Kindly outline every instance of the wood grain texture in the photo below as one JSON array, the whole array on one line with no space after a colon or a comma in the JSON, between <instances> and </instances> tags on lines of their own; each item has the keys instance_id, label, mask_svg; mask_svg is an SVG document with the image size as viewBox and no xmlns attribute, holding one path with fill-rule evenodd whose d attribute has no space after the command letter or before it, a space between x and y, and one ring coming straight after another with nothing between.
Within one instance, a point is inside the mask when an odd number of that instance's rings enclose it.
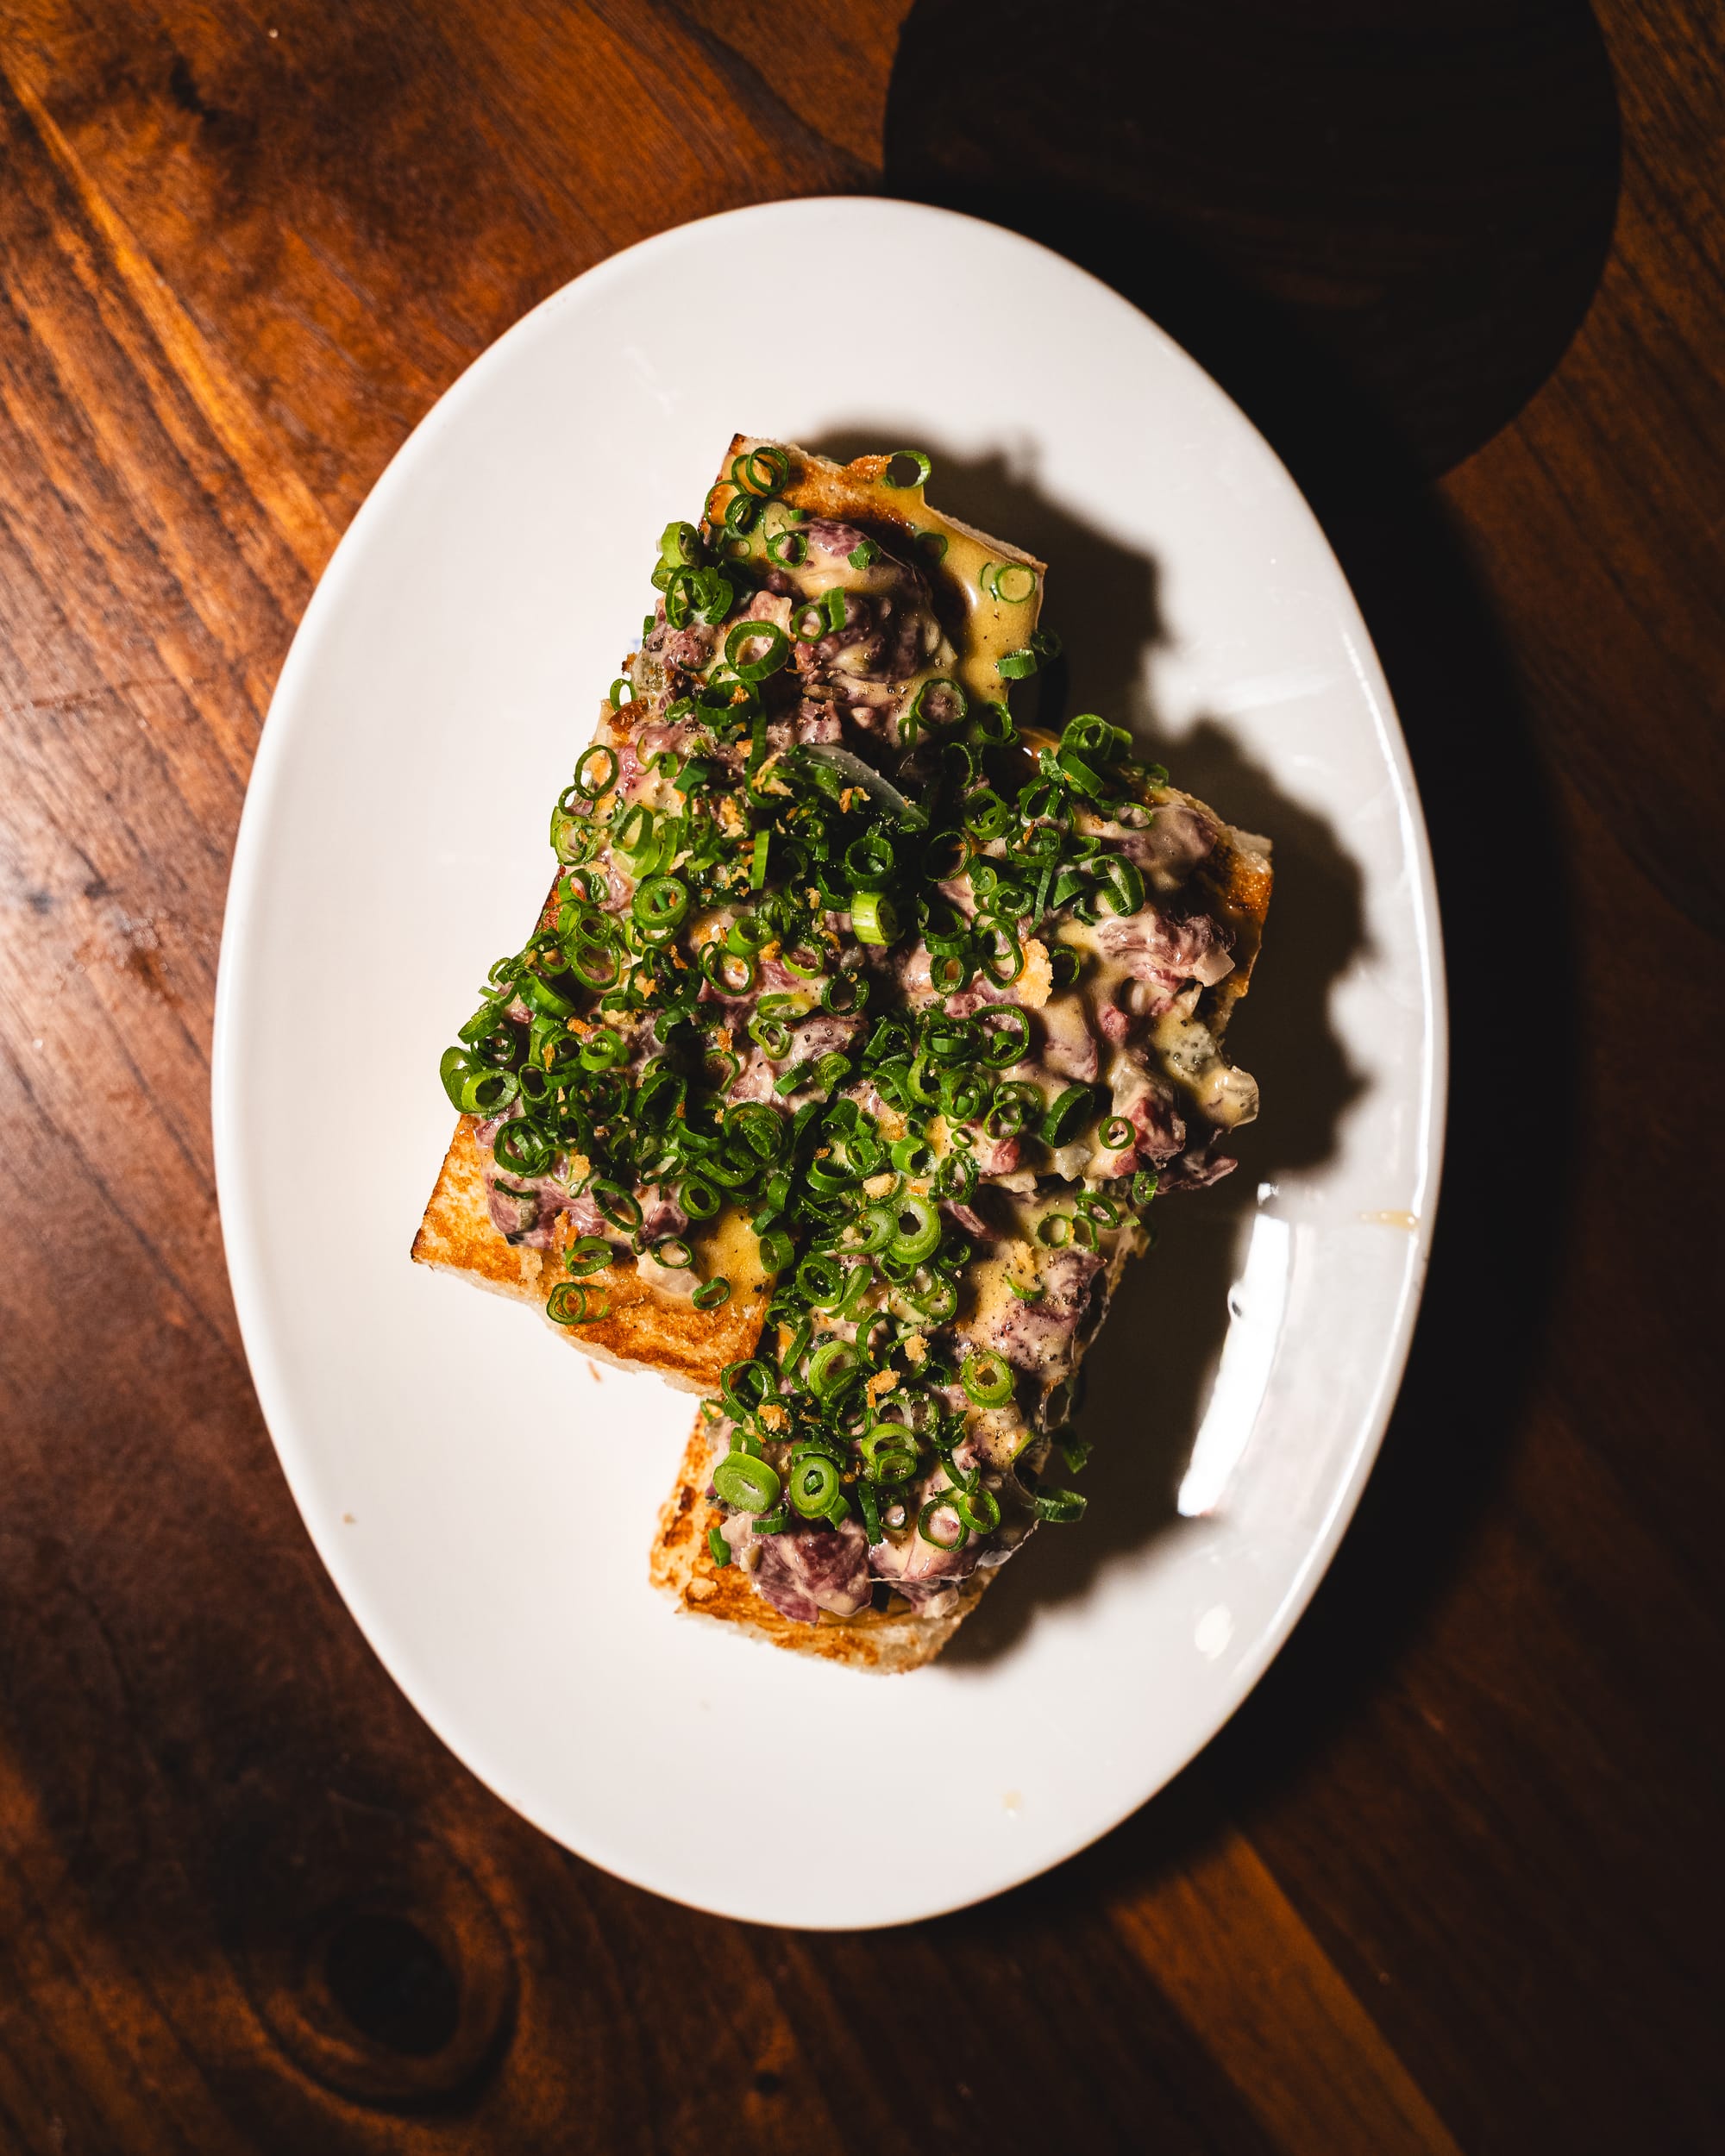
<instances>
[{"instance_id":1,"label":"wood grain texture","mask_svg":"<svg viewBox=\"0 0 1725 2156\"><path fill-rule=\"evenodd\" d=\"M1705 3L1353 0L1051 10L1059 50L1000 49L1001 0L11 0L0 23L0 2147L16 2152L828 2151L1706 2151L1725 2140L1710 1975L1721 1923L1717 1147L1725 652L1722 17ZM1240 1716L1178 1783L1093 1852L988 1907L891 1935L806 1937L741 1928L649 1900L547 1844L446 1756L377 1669L308 1547L256 1415L222 1269L207 1134L208 1035L227 862L267 695L318 568L384 462L443 386L523 309L622 244L748 199L879 186L1014 208L1013 171L1054 174L1067 233L1108 230L1103 272L1170 321L1264 424L1319 505L1386 660L1432 818L1457 1003L1451 1160L1429 1296L1402 1404L1360 1516L1307 1621ZM1346 874L1295 832L1308 883L1278 893L1318 943L1346 933ZM931 57L969 32L990 103L945 138ZM1259 1072L1309 1018L1266 971L1240 1049Z\"/></svg>"}]
</instances>

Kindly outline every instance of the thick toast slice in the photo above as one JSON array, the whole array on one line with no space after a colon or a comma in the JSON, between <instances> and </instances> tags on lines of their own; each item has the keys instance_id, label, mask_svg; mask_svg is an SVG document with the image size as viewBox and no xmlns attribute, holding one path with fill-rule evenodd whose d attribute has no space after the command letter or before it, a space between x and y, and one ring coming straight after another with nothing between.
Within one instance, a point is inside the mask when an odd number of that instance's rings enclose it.
<instances>
[{"instance_id":1,"label":"thick toast slice","mask_svg":"<svg viewBox=\"0 0 1725 2156\"><path fill-rule=\"evenodd\" d=\"M707 1537L723 1515L706 1498L712 1445L704 1416L698 1416L673 1489L662 1508L649 1562L652 1586L673 1598L685 1613L730 1624L743 1635L780 1647L879 1674L906 1672L935 1658L979 1601L994 1572L979 1570L960 1587L957 1608L945 1616L922 1616L897 1597L885 1608L870 1608L846 1619L824 1610L815 1625L787 1619L753 1588L749 1573L737 1564L715 1565Z\"/></svg>"},{"instance_id":2,"label":"thick toast slice","mask_svg":"<svg viewBox=\"0 0 1725 2156\"><path fill-rule=\"evenodd\" d=\"M756 1589L743 1564L716 1564L708 1536L727 1516L709 1497L712 1427L698 1417L650 1551L649 1580L685 1613L715 1619L768 1643L881 1674L912 1670L934 1658L980 1599L994 1570L982 1568L957 1584L938 1615L918 1609L880 1583L872 1604L845 1618L823 1609L814 1624L785 1616ZM975 590L988 565L1019 561L1032 569L1038 605L1045 570L1034 558L928 507L920 487L890 485L888 456L862 457L843 467L797 450L781 498L809 515L859 525L917 557L934 589L934 605L957 649L950 668L973 696L1001 697L1006 686L997 663L1026 632L1023 611L1008 626L1001 608L978 607ZM605 1297L605 1315L567 1330L572 1343L604 1363L658 1373L681 1389L713 1395L724 1370L755 1352L774 1284L746 1219L728 1212L688 1238L700 1250L702 1274L724 1273L733 1285L729 1301L707 1312L643 1279L626 1253L589 1280ZM561 1223L548 1250L512 1244L493 1223L487 1200L486 1126L461 1117L411 1250L416 1261L541 1307L563 1272L562 1251L574 1232ZM1271 886L1267 843L1232 830L1201 802L1163 787L1155 805L1183 804L1209 833L1210 850L1191 881L1207 911L1228 926L1233 970L1205 994L1206 1023L1219 1044L1233 1004L1245 992L1258 951ZM599 738L621 749L635 727L630 705L605 705ZM1111 1295L1130 1252L1122 1242L1109 1265L1106 1285ZM738 435L725 454L724 471L757 445ZM1022 730L1029 749L1053 747L1052 737ZM1029 972L1020 1000L1035 1009L1048 992L1032 994Z\"/></svg>"},{"instance_id":3,"label":"thick toast slice","mask_svg":"<svg viewBox=\"0 0 1725 2156\"><path fill-rule=\"evenodd\" d=\"M609 1304L607 1317L561 1331L573 1344L599 1360L627 1369L656 1372L678 1388L710 1395L725 1366L753 1352L772 1287L746 1223L722 1216L715 1232L725 1240L724 1262L707 1269L727 1271L734 1284L731 1298L720 1310L704 1313L642 1281L630 1260L586 1277ZM484 1162L473 1117L460 1118L411 1252L414 1261L542 1309L560 1272L557 1255L511 1245L490 1219ZM889 487L884 482L892 458L869 454L843 467L799 450L796 476L783 490L784 499L811 515L849 518L909 535L938 584L951 584L962 564L974 577L977 565L990 561L1022 562L1036 570L1038 595L1044 567L1033 557L926 506L920 486ZM630 730L629 709L605 705L601 728L616 739ZM737 435L724 453L719 485L738 456L756 446L756 438ZM978 686L988 693L1000 693L986 648L975 654L990 674ZM715 1238L698 1232L692 1238L704 1253ZM931 548L938 545L938 564L930 565Z\"/></svg>"},{"instance_id":4,"label":"thick toast slice","mask_svg":"<svg viewBox=\"0 0 1725 2156\"><path fill-rule=\"evenodd\" d=\"M904 1673L935 1659L976 1605L997 1571L980 1569L957 1587L956 1607L943 1615L922 1614L877 1586L875 1604L846 1618L824 1609L814 1626L787 1619L756 1592L743 1566L715 1564L708 1542L709 1532L722 1522L723 1514L706 1499L713 1448L706 1413L698 1414L672 1492L662 1507L649 1561L652 1585L674 1598L686 1613L735 1625L745 1636L878 1674ZM1108 1271L1107 1292L1112 1297L1129 1257L1122 1245Z\"/></svg>"}]
</instances>

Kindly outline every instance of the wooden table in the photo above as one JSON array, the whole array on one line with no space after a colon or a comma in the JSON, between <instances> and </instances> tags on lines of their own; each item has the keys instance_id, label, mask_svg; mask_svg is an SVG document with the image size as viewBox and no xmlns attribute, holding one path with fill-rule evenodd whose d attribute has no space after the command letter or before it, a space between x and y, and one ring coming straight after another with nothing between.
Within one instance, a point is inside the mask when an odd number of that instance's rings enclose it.
<instances>
[{"instance_id":1,"label":"wooden table","mask_svg":"<svg viewBox=\"0 0 1725 2156\"><path fill-rule=\"evenodd\" d=\"M1022 0L10 0L0 21L0 2143L29 2152L725 2150L1685 2151L1725 2144L1716 2015L1721 1638L1716 1110L1722 853L1722 14L1705 1L1356 0L1029 5ZM542 1840L444 1753L383 1677L310 1553L255 1410L222 1268L205 1108L211 997L229 848L270 688L319 568L389 454L455 373L527 306L621 245L705 211L784 193L880 189L978 206L1087 260L1169 324L1257 416L1311 492L1362 599L1411 740L1440 862L1456 1021L1451 1155L1431 1288L1402 1403L1358 1520L1311 1614L1245 1711L1178 1783L1087 1856L988 1907L900 1934L826 1938L745 1929L652 1901ZM763 319L794 344L835 307L837 265L785 275ZM1320 947L1346 893L1283 893Z\"/></svg>"}]
</instances>

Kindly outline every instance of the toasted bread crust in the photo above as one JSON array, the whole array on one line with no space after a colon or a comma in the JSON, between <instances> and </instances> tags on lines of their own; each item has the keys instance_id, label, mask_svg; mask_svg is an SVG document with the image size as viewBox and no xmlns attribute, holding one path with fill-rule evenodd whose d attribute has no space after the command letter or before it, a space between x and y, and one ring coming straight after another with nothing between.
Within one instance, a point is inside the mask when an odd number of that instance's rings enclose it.
<instances>
[{"instance_id":1,"label":"toasted bread crust","mask_svg":"<svg viewBox=\"0 0 1725 2156\"><path fill-rule=\"evenodd\" d=\"M935 1658L979 1601L999 1569L979 1570L958 1585L958 1606L946 1617L919 1614L898 1597L883 1612L871 1608L845 1620L824 1613L814 1626L786 1618L756 1592L748 1573L738 1564L715 1565L707 1540L710 1529L723 1523L724 1514L706 1501L712 1451L703 1417L698 1416L671 1495L662 1507L648 1568L651 1584L675 1599L684 1612L735 1625L744 1633L776 1645L884 1675L913 1669ZM1111 1299L1132 1252L1124 1239L1111 1257L1107 1278Z\"/></svg>"},{"instance_id":2,"label":"toasted bread crust","mask_svg":"<svg viewBox=\"0 0 1725 2156\"><path fill-rule=\"evenodd\" d=\"M1222 1041L1233 1006L1248 992L1251 975L1259 953L1274 879L1266 841L1223 824L1218 846L1195 877L1210 898L1213 911L1233 929L1233 970L1211 991L1210 1025L1219 1045ZM1181 796L1206 817L1214 818L1214 812L1189 795Z\"/></svg>"},{"instance_id":3,"label":"toasted bread crust","mask_svg":"<svg viewBox=\"0 0 1725 2156\"><path fill-rule=\"evenodd\" d=\"M704 1312L642 1282L631 1266L613 1266L584 1278L609 1305L608 1315L578 1326L553 1328L594 1358L622 1368L655 1372L681 1389L705 1395L717 1390L720 1374L729 1363L751 1355L763 1320L769 1285L761 1277L736 1277L731 1299L718 1309ZM411 1251L413 1259L435 1269L458 1274L480 1286L543 1309L554 1283L566 1275L556 1254L511 1245L494 1225L488 1209L482 1153L471 1117L461 1117Z\"/></svg>"},{"instance_id":4,"label":"toasted bread crust","mask_svg":"<svg viewBox=\"0 0 1725 2156\"><path fill-rule=\"evenodd\" d=\"M798 450L804 461L781 492L786 501L813 516L894 524L912 536L919 530L915 517L874 491L894 459L890 454L868 454L840 467ZM985 533L943 511L940 521L985 545L997 561L1022 562L1036 568L1040 581L1047 567L1034 555ZM724 468L728 471L734 459L753 445L751 438L737 434L726 454Z\"/></svg>"},{"instance_id":5,"label":"toasted bread crust","mask_svg":"<svg viewBox=\"0 0 1725 2156\"><path fill-rule=\"evenodd\" d=\"M883 1675L921 1667L938 1655L981 1598L994 1573L981 1570L960 1585L958 1608L945 1617L920 1616L898 1598L884 1612L870 1607L848 1619L824 1613L815 1625L787 1619L756 1591L748 1571L737 1563L716 1566L708 1545L708 1532L724 1515L706 1500L711 1445L701 1417L698 1415L671 1495L662 1507L649 1561L650 1583L675 1600L685 1613L718 1620L770 1645Z\"/></svg>"}]
</instances>

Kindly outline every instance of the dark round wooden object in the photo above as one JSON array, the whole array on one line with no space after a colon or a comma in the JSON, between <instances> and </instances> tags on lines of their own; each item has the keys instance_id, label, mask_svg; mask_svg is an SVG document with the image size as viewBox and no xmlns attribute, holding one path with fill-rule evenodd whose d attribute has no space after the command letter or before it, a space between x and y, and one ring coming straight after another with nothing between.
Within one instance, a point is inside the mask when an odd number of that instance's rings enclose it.
<instances>
[{"instance_id":1,"label":"dark round wooden object","mask_svg":"<svg viewBox=\"0 0 1725 2156\"><path fill-rule=\"evenodd\" d=\"M1192 6L1184 0L1097 0L1059 9L1032 0L915 0L905 26L886 113L886 176L895 191L963 208L1031 233L1117 285L1195 353L1299 465L1318 424L1362 402L1427 470L1444 470L1489 439L1546 380L1587 311L1605 260L1617 197L1618 123L1613 78L1597 25L1584 0L1422 1L1390 9L1349 0L1245 0L1242 5Z\"/></svg>"}]
</instances>

